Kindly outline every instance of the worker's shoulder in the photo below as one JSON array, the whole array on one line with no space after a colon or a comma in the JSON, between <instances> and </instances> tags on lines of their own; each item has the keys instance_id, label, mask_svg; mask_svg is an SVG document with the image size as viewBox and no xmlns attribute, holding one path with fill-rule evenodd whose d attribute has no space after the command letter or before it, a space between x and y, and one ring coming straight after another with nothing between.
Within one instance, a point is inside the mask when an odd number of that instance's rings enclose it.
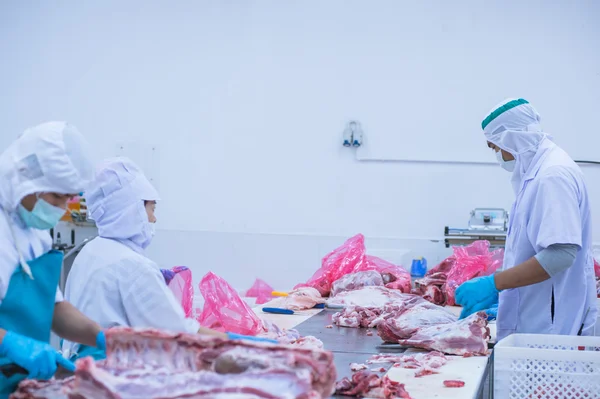
<instances>
[{"instance_id":1,"label":"worker's shoulder","mask_svg":"<svg viewBox=\"0 0 600 399\"><path fill-rule=\"evenodd\" d=\"M124 269L133 274L143 272L149 269L158 269L158 267L153 261L131 249L124 244L112 239L97 237L89 243L82 249L81 253L95 258L102 257L102 261L106 267L116 269Z\"/></svg>"}]
</instances>

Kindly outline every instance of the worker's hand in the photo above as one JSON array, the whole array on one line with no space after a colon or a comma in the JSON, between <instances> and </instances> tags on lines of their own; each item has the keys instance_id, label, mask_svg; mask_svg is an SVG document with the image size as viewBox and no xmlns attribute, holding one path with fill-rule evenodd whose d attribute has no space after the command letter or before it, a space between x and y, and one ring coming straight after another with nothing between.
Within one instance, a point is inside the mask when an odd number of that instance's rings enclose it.
<instances>
[{"instance_id":1,"label":"worker's hand","mask_svg":"<svg viewBox=\"0 0 600 399\"><path fill-rule=\"evenodd\" d=\"M226 333L229 339L236 340L236 339L252 341L259 342L265 342L277 344L278 342L275 340L264 338L244 335L228 332Z\"/></svg>"},{"instance_id":2,"label":"worker's hand","mask_svg":"<svg viewBox=\"0 0 600 399\"><path fill-rule=\"evenodd\" d=\"M101 331L97 334L96 339L96 347L101 350L106 351L106 342L105 335L104 331Z\"/></svg>"},{"instance_id":3,"label":"worker's hand","mask_svg":"<svg viewBox=\"0 0 600 399\"><path fill-rule=\"evenodd\" d=\"M58 364L67 370L73 372L75 371L75 365L61 356L51 345L10 331L7 331L0 347L0 355L7 357L15 363L29 371L28 379L39 379L46 380L51 378L55 374Z\"/></svg>"},{"instance_id":4,"label":"worker's hand","mask_svg":"<svg viewBox=\"0 0 600 399\"><path fill-rule=\"evenodd\" d=\"M496 287L493 275L473 279L466 282L457 288L455 295L456 303L463 307L460 317L462 319L473 313L490 308L493 305L498 303L498 296L499 292Z\"/></svg>"}]
</instances>

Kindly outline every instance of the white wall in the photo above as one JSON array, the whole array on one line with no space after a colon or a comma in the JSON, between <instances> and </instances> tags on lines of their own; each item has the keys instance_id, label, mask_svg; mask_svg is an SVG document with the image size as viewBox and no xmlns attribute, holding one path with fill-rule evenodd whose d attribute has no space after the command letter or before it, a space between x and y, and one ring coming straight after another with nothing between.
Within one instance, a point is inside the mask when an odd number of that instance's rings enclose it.
<instances>
[{"instance_id":1,"label":"white wall","mask_svg":"<svg viewBox=\"0 0 600 399\"><path fill-rule=\"evenodd\" d=\"M386 79L398 79L389 63L401 61L402 45L419 46L419 40L406 41L412 32L403 32L398 18L413 10L421 17L427 5L433 17L422 22L443 28L447 5L443 0L424 2L394 1L244 1L112 2L59 2L10 1L0 2L0 105L3 127L0 150L27 126L49 119L66 119L77 125L93 144L96 159L123 153L130 154L147 170L160 192L158 235L148 254L163 266L182 264L193 268L197 281L208 269L218 273L242 290L258 275L282 290L310 276L324 254L354 233L363 232L373 254L385 254L390 260L407 262L411 256L426 255L432 264L447 253L440 241L444 225L465 226L470 210L478 206L510 208L512 197L508 174L496 166L426 163L357 162L352 150L341 148L341 131L347 119L360 116L360 103L366 98L393 113L398 98L412 94L387 90ZM529 18L551 18L549 9L568 23L598 21L600 6L595 1L555 2L550 9L542 1L469 1L452 2L452 13L467 15L473 7L490 6L489 21L471 21L464 29L502 29L506 7L521 11ZM431 103L423 102L411 112L414 118L456 118L439 105L456 98L441 98L428 86ZM592 118L581 113L574 95L552 80L557 89L542 94L546 103L551 95L575 118ZM600 210L599 168L585 168L594 207ZM487 110L503 98L521 93L490 93L490 104L463 104ZM520 60L511 60L510 54L498 54L497 61L517 70ZM552 46L552 42L528 43L524 35L524 46ZM371 49L368 58L355 50L357 46ZM435 79L425 67L420 80ZM565 62L591 63L587 59L576 60L565 56ZM456 58L461 56L461 43L454 43ZM445 151L456 152L462 143L456 142ZM484 141L475 129L472 140ZM600 221L596 212L594 226Z\"/></svg>"}]
</instances>

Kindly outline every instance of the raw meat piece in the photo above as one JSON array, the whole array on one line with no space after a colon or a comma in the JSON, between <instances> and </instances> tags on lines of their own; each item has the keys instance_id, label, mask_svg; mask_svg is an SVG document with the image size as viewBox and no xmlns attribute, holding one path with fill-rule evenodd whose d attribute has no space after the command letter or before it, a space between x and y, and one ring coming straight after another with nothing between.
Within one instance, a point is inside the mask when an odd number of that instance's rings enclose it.
<instances>
[{"instance_id":1,"label":"raw meat piece","mask_svg":"<svg viewBox=\"0 0 600 399\"><path fill-rule=\"evenodd\" d=\"M375 256L367 255L366 258L366 270L375 270L380 272L384 283L387 288L399 290L404 293L410 293L411 289L411 278L410 273L403 268Z\"/></svg>"},{"instance_id":2,"label":"raw meat piece","mask_svg":"<svg viewBox=\"0 0 600 399\"><path fill-rule=\"evenodd\" d=\"M245 296L251 298L256 298L256 304L263 304L269 301L273 298L271 293L275 290L271 286L264 281L260 279L256 279L254 283L251 288L246 291Z\"/></svg>"},{"instance_id":3,"label":"raw meat piece","mask_svg":"<svg viewBox=\"0 0 600 399\"><path fill-rule=\"evenodd\" d=\"M343 311L335 313L332 317L332 321L338 326L355 328L364 327L362 328L371 327L375 327L373 321L379 318L384 310L384 308L368 308L357 306L352 306L344 309Z\"/></svg>"},{"instance_id":4,"label":"raw meat piece","mask_svg":"<svg viewBox=\"0 0 600 399\"><path fill-rule=\"evenodd\" d=\"M365 287L358 290L343 292L334 297L327 300L328 305L337 306L350 306L373 307L383 307L384 305L403 300L408 296L413 296L409 294L404 294L396 290L383 287Z\"/></svg>"},{"instance_id":5,"label":"raw meat piece","mask_svg":"<svg viewBox=\"0 0 600 399\"><path fill-rule=\"evenodd\" d=\"M282 344L286 344L307 349L323 349L324 346L322 341L313 336L309 336L301 337L298 331L294 329L281 329L275 324L268 321L264 321L264 331L257 335L259 336L276 340Z\"/></svg>"},{"instance_id":6,"label":"raw meat piece","mask_svg":"<svg viewBox=\"0 0 600 399\"><path fill-rule=\"evenodd\" d=\"M97 366L90 357L80 360L77 365L76 377L72 393L85 398L120 399L136 399L183 398L187 397L202 398L258 398L287 398L292 399L309 397L307 393L311 391L310 382L299 374L294 373L287 370L256 370L246 373L231 373L223 374L207 371L184 371L168 374L152 372L139 374L134 378L115 375Z\"/></svg>"},{"instance_id":7,"label":"raw meat piece","mask_svg":"<svg viewBox=\"0 0 600 399\"><path fill-rule=\"evenodd\" d=\"M372 356L367 362L367 364L380 363L394 363L393 367L399 367L409 369L418 369L415 373L415 377L420 377L426 375L438 373L437 369L445 365L448 360L442 353L433 351L434 352L412 354L408 355L397 355L381 354Z\"/></svg>"},{"instance_id":8,"label":"raw meat piece","mask_svg":"<svg viewBox=\"0 0 600 399\"><path fill-rule=\"evenodd\" d=\"M386 376L380 378L376 373L366 370L356 372L352 376L352 380L346 377L336 384L336 394L347 396L353 396L361 398L365 397L372 398L395 399L393 398L412 399L405 389L403 384L392 381Z\"/></svg>"},{"instance_id":9,"label":"raw meat piece","mask_svg":"<svg viewBox=\"0 0 600 399\"><path fill-rule=\"evenodd\" d=\"M388 363L394 363L399 362L403 359L404 355L384 354L378 354L370 357L366 362L367 364Z\"/></svg>"},{"instance_id":10,"label":"raw meat piece","mask_svg":"<svg viewBox=\"0 0 600 399\"><path fill-rule=\"evenodd\" d=\"M373 270L367 270L345 275L333 283L330 296L334 296L342 292L356 290L368 286L383 286L384 283L380 272Z\"/></svg>"},{"instance_id":11,"label":"raw meat piece","mask_svg":"<svg viewBox=\"0 0 600 399\"><path fill-rule=\"evenodd\" d=\"M67 399L68 396L67 391L74 381L74 377L70 377L63 380L51 380L47 381L35 380L25 380L19 383L19 385L16 391L10 395L10 399Z\"/></svg>"},{"instance_id":12,"label":"raw meat piece","mask_svg":"<svg viewBox=\"0 0 600 399\"><path fill-rule=\"evenodd\" d=\"M302 287L304 288L299 288L292 291L285 297L280 297L275 299L270 302L270 307L275 307L293 310L302 310L311 309L316 305L325 302L325 299L321 297L319 291L311 287Z\"/></svg>"},{"instance_id":13,"label":"raw meat piece","mask_svg":"<svg viewBox=\"0 0 600 399\"><path fill-rule=\"evenodd\" d=\"M274 345L266 343L222 339L214 337L186 334L167 333L148 329L114 328L106 331L107 349L107 359L96 363L89 357L78 361L74 380L54 381L46 383L26 381L21 384L17 398L64 398L60 392L59 385L68 388L69 399L128 399L179 398L188 397L212 399L266 398L315 399L329 397L334 389L336 375L332 353L319 350L300 349L290 345Z\"/></svg>"},{"instance_id":14,"label":"raw meat piece","mask_svg":"<svg viewBox=\"0 0 600 399\"><path fill-rule=\"evenodd\" d=\"M396 343L400 340L409 338L418 331L423 328L436 325L451 323L457 321L458 317L443 307L435 305L422 299L421 302L417 302L412 306L406 305L395 313L391 312L382 321L377 324L378 335L386 342L391 342Z\"/></svg>"},{"instance_id":15,"label":"raw meat piece","mask_svg":"<svg viewBox=\"0 0 600 399\"><path fill-rule=\"evenodd\" d=\"M301 348L313 350L320 350L324 349L324 345L322 341L317 338L313 336L305 336L291 342L290 345Z\"/></svg>"},{"instance_id":16,"label":"raw meat piece","mask_svg":"<svg viewBox=\"0 0 600 399\"><path fill-rule=\"evenodd\" d=\"M370 394L372 389L381 388L381 378L376 374L366 370L362 371L359 371L353 374L351 380L345 377L340 381L336 383L335 392L340 395L363 397L374 397Z\"/></svg>"},{"instance_id":17,"label":"raw meat piece","mask_svg":"<svg viewBox=\"0 0 600 399\"><path fill-rule=\"evenodd\" d=\"M351 371L357 371L364 370L368 368L365 364L351 363L350 366Z\"/></svg>"},{"instance_id":18,"label":"raw meat piece","mask_svg":"<svg viewBox=\"0 0 600 399\"><path fill-rule=\"evenodd\" d=\"M464 387L465 384L464 381L458 380L444 380L443 383L445 387Z\"/></svg>"},{"instance_id":19,"label":"raw meat piece","mask_svg":"<svg viewBox=\"0 0 600 399\"><path fill-rule=\"evenodd\" d=\"M373 336L373 332L370 330L369 329L366 333L367 336Z\"/></svg>"},{"instance_id":20,"label":"raw meat piece","mask_svg":"<svg viewBox=\"0 0 600 399\"><path fill-rule=\"evenodd\" d=\"M327 325L326 328L328 329L332 329L333 327L333 325Z\"/></svg>"},{"instance_id":21,"label":"raw meat piece","mask_svg":"<svg viewBox=\"0 0 600 399\"><path fill-rule=\"evenodd\" d=\"M240 340L226 340L198 335L166 333L149 329L114 328L107 331L107 353L106 366L110 368L130 369L145 365L181 371L213 370L220 374L226 374L268 369L289 370L308 379L308 383L317 394L325 397L333 391L336 376L332 353L319 350L309 350L287 346Z\"/></svg>"},{"instance_id":22,"label":"raw meat piece","mask_svg":"<svg viewBox=\"0 0 600 399\"><path fill-rule=\"evenodd\" d=\"M600 299L600 278L597 277L596 284L597 291L597 295Z\"/></svg>"},{"instance_id":23,"label":"raw meat piece","mask_svg":"<svg viewBox=\"0 0 600 399\"><path fill-rule=\"evenodd\" d=\"M441 306L445 305L447 300L443 287L447 279L446 273L438 272L429 275L423 278L415 280L415 288L411 293L421 296L428 301Z\"/></svg>"},{"instance_id":24,"label":"raw meat piece","mask_svg":"<svg viewBox=\"0 0 600 399\"><path fill-rule=\"evenodd\" d=\"M489 328L487 326L487 316L485 312L478 312L464 319L451 323L435 325L421 328L408 339L398 340L401 345L411 346L429 350L433 350L449 354L460 355L470 354L477 355L487 355L487 346L490 336Z\"/></svg>"}]
</instances>

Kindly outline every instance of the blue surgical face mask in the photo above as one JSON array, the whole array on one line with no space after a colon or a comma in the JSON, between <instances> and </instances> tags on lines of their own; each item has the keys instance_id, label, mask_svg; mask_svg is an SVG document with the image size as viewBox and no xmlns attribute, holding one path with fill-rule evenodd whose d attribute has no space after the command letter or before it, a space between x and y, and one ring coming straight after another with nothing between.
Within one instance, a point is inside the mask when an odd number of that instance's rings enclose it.
<instances>
[{"instance_id":1,"label":"blue surgical face mask","mask_svg":"<svg viewBox=\"0 0 600 399\"><path fill-rule=\"evenodd\" d=\"M33 209L29 211L20 204L17 210L19 215L27 227L43 230L48 230L56 226L59 221L66 212L64 208L57 207L38 197Z\"/></svg>"}]
</instances>

